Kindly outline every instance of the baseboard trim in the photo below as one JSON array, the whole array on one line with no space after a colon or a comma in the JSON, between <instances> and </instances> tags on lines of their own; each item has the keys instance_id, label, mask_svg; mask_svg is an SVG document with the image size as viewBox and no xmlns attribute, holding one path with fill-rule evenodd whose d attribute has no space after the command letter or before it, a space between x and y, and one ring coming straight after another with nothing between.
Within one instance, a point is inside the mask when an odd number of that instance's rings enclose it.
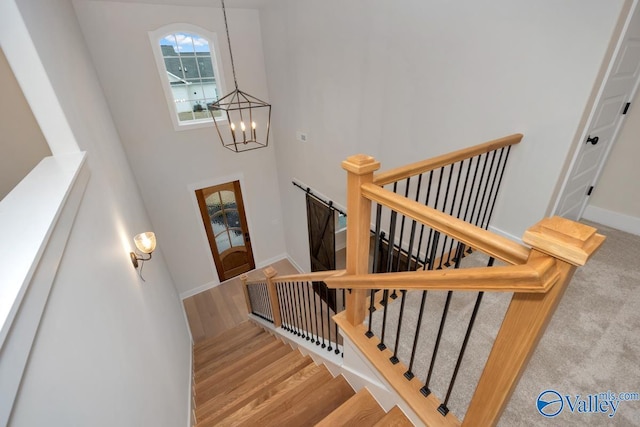
<instances>
[{"instance_id":1,"label":"baseboard trim","mask_svg":"<svg viewBox=\"0 0 640 427\"><path fill-rule=\"evenodd\" d=\"M290 256L286 253L282 253L277 255L266 260L262 261L258 263L256 269L264 268L281 260L290 258L288 257Z\"/></svg>"},{"instance_id":2,"label":"baseboard trim","mask_svg":"<svg viewBox=\"0 0 640 427\"><path fill-rule=\"evenodd\" d=\"M210 289L226 282L212 281L207 283L183 292L179 294L180 299L183 300L190 297ZM287 253L282 253L280 254L265 260L259 262L256 267L253 271L266 267L276 262L284 259L288 259L299 271L301 271L295 263L291 259Z\"/></svg>"},{"instance_id":3,"label":"baseboard trim","mask_svg":"<svg viewBox=\"0 0 640 427\"><path fill-rule=\"evenodd\" d=\"M288 261L292 264L297 271L301 273L304 272L304 269L299 266L296 262L291 256L287 255L287 257Z\"/></svg>"},{"instance_id":4,"label":"baseboard trim","mask_svg":"<svg viewBox=\"0 0 640 427\"><path fill-rule=\"evenodd\" d=\"M585 209L582 218L591 221L619 230L640 236L640 218L635 217L601 208L593 205L588 205Z\"/></svg>"}]
</instances>

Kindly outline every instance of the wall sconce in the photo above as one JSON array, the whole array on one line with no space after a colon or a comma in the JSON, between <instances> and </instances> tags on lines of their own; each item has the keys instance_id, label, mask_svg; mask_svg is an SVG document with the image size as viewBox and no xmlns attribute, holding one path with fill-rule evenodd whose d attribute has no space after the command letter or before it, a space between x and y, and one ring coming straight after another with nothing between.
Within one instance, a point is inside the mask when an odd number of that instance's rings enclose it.
<instances>
[{"instance_id":1,"label":"wall sconce","mask_svg":"<svg viewBox=\"0 0 640 427\"><path fill-rule=\"evenodd\" d=\"M141 274L144 263L152 258L152 253L156 247L156 240L154 232L146 232L136 235L134 238L134 242L138 250L142 253L140 257L134 252L130 252L130 257L133 265L136 269L140 266L139 274L142 280L145 281ZM143 254L148 254L148 258L144 258Z\"/></svg>"}]
</instances>

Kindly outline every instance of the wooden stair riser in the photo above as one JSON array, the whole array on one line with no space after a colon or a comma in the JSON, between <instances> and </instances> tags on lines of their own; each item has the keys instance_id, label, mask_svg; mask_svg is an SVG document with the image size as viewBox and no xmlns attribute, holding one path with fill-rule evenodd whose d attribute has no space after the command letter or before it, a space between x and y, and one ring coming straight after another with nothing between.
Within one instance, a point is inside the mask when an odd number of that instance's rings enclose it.
<instances>
[{"instance_id":1,"label":"wooden stair riser","mask_svg":"<svg viewBox=\"0 0 640 427\"><path fill-rule=\"evenodd\" d=\"M339 427L346 426L371 427L381 418L385 415L384 411L365 387L341 405L318 423L315 427Z\"/></svg>"}]
</instances>

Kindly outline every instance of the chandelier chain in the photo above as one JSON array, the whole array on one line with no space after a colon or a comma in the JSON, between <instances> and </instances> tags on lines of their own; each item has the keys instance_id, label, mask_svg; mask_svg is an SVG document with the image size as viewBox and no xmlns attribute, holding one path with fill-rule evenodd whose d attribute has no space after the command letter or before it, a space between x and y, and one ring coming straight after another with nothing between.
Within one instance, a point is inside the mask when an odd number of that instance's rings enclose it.
<instances>
[{"instance_id":1,"label":"chandelier chain","mask_svg":"<svg viewBox=\"0 0 640 427\"><path fill-rule=\"evenodd\" d=\"M232 70L234 81L236 91L237 89L238 91L238 86L236 76L235 68L232 51L227 20L227 18L224 0L221 0L224 20L225 25L226 33L231 60Z\"/></svg>"}]
</instances>

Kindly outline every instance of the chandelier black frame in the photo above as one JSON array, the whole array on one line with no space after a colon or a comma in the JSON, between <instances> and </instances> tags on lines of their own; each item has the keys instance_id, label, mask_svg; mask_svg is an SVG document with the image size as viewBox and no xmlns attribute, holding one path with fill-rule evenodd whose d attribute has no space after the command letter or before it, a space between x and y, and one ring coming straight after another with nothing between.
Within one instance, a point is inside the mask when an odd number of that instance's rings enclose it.
<instances>
[{"instance_id":1,"label":"chandelier black frame","mask_svg":"<svg viewBox=\"0 0 640 427\"><path fill-rule=\"evenodd\" d=\"M217 131L223 146L235 152L240 152L263 148L268 146L271 111L271 105L239 89L236 77L235 68L231 46L224 0L221 0L227 39L230 55L235 89L215 102L207 105L212 117ZM215 117L221 114L225 116L228 124L219 124Z\"/></svg>"}]
</instances>

